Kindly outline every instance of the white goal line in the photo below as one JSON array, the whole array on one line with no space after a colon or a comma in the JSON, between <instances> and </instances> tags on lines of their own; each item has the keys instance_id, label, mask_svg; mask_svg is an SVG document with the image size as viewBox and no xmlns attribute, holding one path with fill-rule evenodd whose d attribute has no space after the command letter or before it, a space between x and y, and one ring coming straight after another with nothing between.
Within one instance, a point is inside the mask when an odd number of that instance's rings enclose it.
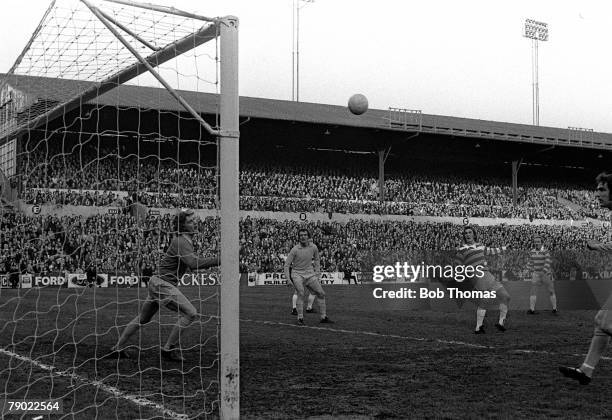
<instances>
[{"instance_id":1,"label":"white goal line","mask_svg":"<svg viewBox=\"0 0 612 420\"><path fill-rule=\"evenodd\" d=\"M26 362L30 363L42 370L49 372L52 376L68 378L75 381L97 388L110 394L117 398L126 400L138 406L150 408L157 410L165 417L175 420L182 420L190 418L185 414L180 414L148 399L132 394L126 393L115 387L104 383L98 380L93 380L75 373L70 373L66 371L58 371L54 366L48 365L27 357L2 348L0 348L0 354Z\"/></svg>"}]
</instances>

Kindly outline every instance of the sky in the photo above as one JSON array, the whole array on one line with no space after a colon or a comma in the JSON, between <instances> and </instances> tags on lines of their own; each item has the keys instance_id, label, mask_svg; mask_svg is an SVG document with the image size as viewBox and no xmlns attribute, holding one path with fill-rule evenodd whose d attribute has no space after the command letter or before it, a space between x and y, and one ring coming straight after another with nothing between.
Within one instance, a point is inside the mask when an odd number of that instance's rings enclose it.
<instances>
[{"instance_id":1,"label":"sky","mask_svg":"<svg viewBox=\"0 0 612 420\"><path fill-rule=\"evenodd\" d=\"M611 79L612 3L608 0L463 0L376 0L315 0L302 6L300 13L300 101L344 105L353 93L362 93L367 97L371 108L384 109L391 107L420 110L424 113L527 124L532 124L532 41L522 36L525 18L548 23L550 40L539 45L540 125L566 128L570 126L612 133L612 84ZM240 20L240 95L292 100L292 60L293 0L148 0L148 2L170 6L208 16L236 15ZM47 0L3 0L3 10L0 16L0 72L6 72L22 50L49 4Z\"/></svg>"}]
</instances>

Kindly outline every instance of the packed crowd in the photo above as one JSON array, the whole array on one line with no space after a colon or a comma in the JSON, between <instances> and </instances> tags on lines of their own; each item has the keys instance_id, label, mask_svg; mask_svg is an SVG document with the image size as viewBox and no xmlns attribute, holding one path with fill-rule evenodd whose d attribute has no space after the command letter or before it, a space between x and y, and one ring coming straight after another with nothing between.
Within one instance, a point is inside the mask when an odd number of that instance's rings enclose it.
<instances>
[{"instance_id":1,"label":"packed crowd","mask_svg":"<svg viewBox=\"0 0 612 420\"><path fill-rule=\"evenodd\" d=\"M378 183L375 174L359 168L332 169L321 165L294 165L246 164L241 166L240 179L241 210L308 212L312 211L361 214L387 214L439 216L582 220L586 217L601 217L593 193L576 187L548 187L530 183L519 187L519 205L513 206L512 191L507 179L477 178L461 175L438 175L426 172L393 172L388 174L385 181L385 202L378 201ZM137 190L140 201L149 206L170 208L183 207L206 209L215 208L216 174L212 165L178 164L176 159L139 158L133 153L106 147L99 149L81 148L78 153L57 153L47 150L36 150L20 161L24 173L22 198L29 204L51 203L60 205L125 206L125 198ZM573 207L562 203L560 198L573 202Z\"/></svg>"},{"instance_id":2,"label":"packed crowd","mask_svg":"<svg viewBox=\"0 0 612 420\"><path fill-rule=\"evenodd\" d=\"M28 217L20 213L7 213L0 217L0 243L3 250L0 260L0 268L17 264L22 272L36 273L45 272L78 272L94 265L98 271L113 272L136 272L143 263L157 264L162 254L169 244L172 234L171 217L149 218L139 221L128 215L96 215L85 218L81 216L44 216ZM194 247L201 250L206 255L213 255L217 250L217 242L214 234L216 223L214 219L210 218L199 222L199 234L194 237Z\"/></svg>"},{"instance_id":3,"label":"packed crowd","mask_svg":"<svg viewBox=\"0 0 612 420\"><path fill-rule=\"evenodd\" d=\"M39 188L55 190L60 189L106 191L143 191L151 193L178 193L178 185L182 194L209 194L215 190L215 168L192 164L177 165L176 158L158 159L151 155L140 157L121 149L106 146L98 148L89 146L61 153L56 150L36 149L19 160L24 174L24 189Z\"/></svg>"},{"instance_id":4,"label":"packed crowd","mask_svg":"<svg viewBox=\"0 0 612 420\"><path fill-rule=\"evenodd\" d=\"M172 218L168 215L160 217L149 216L139 222L130 215L98 215L85 218L81 216L40 216L30 217L17 213L0 215L0 271L8 272L18 267L20 271L32 273L65 271L78 272L92 266L103 272L137 272L144 262L155 267L168 245L172 235ZM394 261L433 261L445 253L427 254L432 251L450 251L460 245L462 226L448 223L384 222L354 220L344 224L336 222L301 222L246 217L240 221L240 271L281 272L285 258L295 241L299 229L305 227L312 231L313 240L320 250L322 269L328 271L366 271L390 258ZM587 239L601 239L605 233L601 228L539 225L498 225L478 228L479 242L493 246L506 245L512 250L501 264L509 263L519 270L536 233L542 235L546 247L564 258L557 258L558 264L573 264L581 269L593 263L590 259L594 253L583 252ZM218 219L210 217L199 221L194 239L194 248L205 255L215 255L219 250Z\"/></svg>"},{"instance_id":5,"label":"packed crowd","mask_svg":"<svg viewBox=\"0 0 612 420\"><path fill-rule=\"evenodd\" d=\"M383 203L377 202L378 190L377 178L363 173L340 174L313 171L313 167L301 166L286 167L270 165L262 168L250 166L241 173L241 194L247 196L264 197L269 201L256 203L261 207L272 206L283 211L291 211L300 206L311 208L321 207L322 200L324 205L342 213L387 214L441 216L455 216L554 219L581 219L585 216L558 203L558 196L565 193L565 189L540 187L519 187L519 206L513 206L511 186L501 179L478 179L462 176L443 177L425 173L393 173L385 181L385 196L387 201ZM569 190L585 198L591 198L591 204L596 202L591 192ZM277 197L300 198L299 202L275 200Z\"/></svg>"},{"instance_id":6,"label":"packed crowd","mask_svg":"<svg viewBox=\"0 0 612 420\"><path fill-rule=\"evenodd\" d=\"M146 206L160 208L174 208L185 207L197 209L212 209L216 208L216 202L215 197L211 195L189 194L176 194L166 193L152 194L143 192L133 193L129 193L126 191L96 191L88 190L84 191L72 190L49 190L31 189L24 192L22 198L25 203L31 205L39 204L37 205L48 204L62 206L67 205L104 207L102 206L117 207L126 207L136 200Z\"/></svg>"}]
</instances>

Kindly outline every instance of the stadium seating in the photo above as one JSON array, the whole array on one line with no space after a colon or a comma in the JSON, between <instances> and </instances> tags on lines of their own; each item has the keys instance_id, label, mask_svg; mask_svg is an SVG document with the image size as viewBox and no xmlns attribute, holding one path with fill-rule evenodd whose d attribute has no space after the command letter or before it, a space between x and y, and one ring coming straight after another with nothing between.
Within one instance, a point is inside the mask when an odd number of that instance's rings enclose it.
<instances>
[{"instance_id":1,"label":"stadium seating","mask_svg":"<svg viewBox=\"0 0 612 420\"><path fill-rule=\"evenodd\" d=\"M280 165L263 161L242 163L240 174L240 206L242 210L265 211L411 215L469 217L578 220L603 216L591 191L576 185L548 185L526 179L519 189L519 205L513 207L511 189L507 181L476 171L480 175L437 173L425 167L391 172L385 176L386 202L377 201L378 191L376 174L372 169L296 163ZM62 151L55 145L42 145L19 157L18 163L23 182L21 199L27 204L45 204L127 208L135 199L150 207L215 209L215 173L211 163L179 165L172 158L158 159L152 155L138 158L122 148L82 144ZM0 215L0 272L18 262L21 271L83 270L92 263L102 270L136 271L144 259L156 263L170 241L170 217L149 217L140 225L126 213L89 216L30 217L17 213ZM246 217L240 224L240 271L278 272L282 270L284 259L295 239L298 227L308 226L321 252L323 270L353 271L366 270L376 252L391 253L454 249L459 243L461 226L443 223L353 220L347 223L328 223L323 230L321 222L297 222ZM480 229L480 241L494 245L506 244L517 250L528 249L534 232L542 234L549 248L559 252L584 248L585 241L601 234L595 227L546 226L536 224L517 226L498 225ZM201 221L194 243L196 248L213 255L218 250L217 223L212 217ZM520 266L522 256L506 257L502 265Z\"/></svg>"},{"instance_id":2,"label":"stadium seating","mask_svg":"<svg viewBox=\"0 0 612 420\"><path fill-rule=\"evenodd\" d=\"M581 220L587 217L601 217L592 192L573 186L544 187L526 180L519 189L519 206L513 206L511 189L507 181L488 177L475 178L464 175L442 176L426 170L419 172L396 172L388 174L385 184L386 202L377 201L378 189L376 176L366 170L358 172L350 169L342 171L321 165L281 166L262 163L245 163L240 173L241 209L246 210L304 212L316 211L361 214L382 214L505 218ZM97 206L124 206L131 192L139 191L139 200L148 206L169 208L186 207L209 209L214 208L215 174L210 166L181 165L180 170L173 159L137 158L132 154L119 154L112 148L81 147L79 153L61 152L57 150L35 150L20 160L21 173L25 173L22 198L29 204L66 204ZM576 204L571 208L559 202L561 198Z\"/></svg>"}]
</instances>

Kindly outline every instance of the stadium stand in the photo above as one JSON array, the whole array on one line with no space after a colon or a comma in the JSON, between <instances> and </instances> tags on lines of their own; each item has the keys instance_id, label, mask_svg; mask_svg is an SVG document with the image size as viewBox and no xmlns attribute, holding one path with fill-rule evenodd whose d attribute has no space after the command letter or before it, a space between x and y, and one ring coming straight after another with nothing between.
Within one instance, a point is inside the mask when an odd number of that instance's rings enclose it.
<instances>
[{"instance_id":1,"label":"stadium stand","mask_svg":"<svg viewBox=\"0 0 612 420\"><path fill-rule=\"evenodd\" d=\"M511 188L506 181L481 173L478 178L462 175L439 175L428 170L390 173L385 182L386 202L376 201L378 190L377 179L373 174L355 169L333 170L322 165L272 165L262 162L244 164L240 174L241 196L241 209L248 210L302 212L309 211L366 214L382 214L570 220L582 220L586 217L599 217L602 213L597 209L593 193L583 188L569 186L545 187L529 180L524 181L519 189L520 204L513 206ZM215 208L214 191L214 172L209 168L200 169L193 163L187 163L177 170L176 163L115 152L112 148L102 148L98 151L91 145L81 145L78 153L67 153L50 147L38 148L28 155L28 159L20 163L24 174L23 198L27 204L42 204L100 206L126 206L133 191L139 191L139 201L148 206L165 208L186 207L205 209ZM561 199L571 201L575 206L566 206Z\"/></svg>"}]
</instances>

